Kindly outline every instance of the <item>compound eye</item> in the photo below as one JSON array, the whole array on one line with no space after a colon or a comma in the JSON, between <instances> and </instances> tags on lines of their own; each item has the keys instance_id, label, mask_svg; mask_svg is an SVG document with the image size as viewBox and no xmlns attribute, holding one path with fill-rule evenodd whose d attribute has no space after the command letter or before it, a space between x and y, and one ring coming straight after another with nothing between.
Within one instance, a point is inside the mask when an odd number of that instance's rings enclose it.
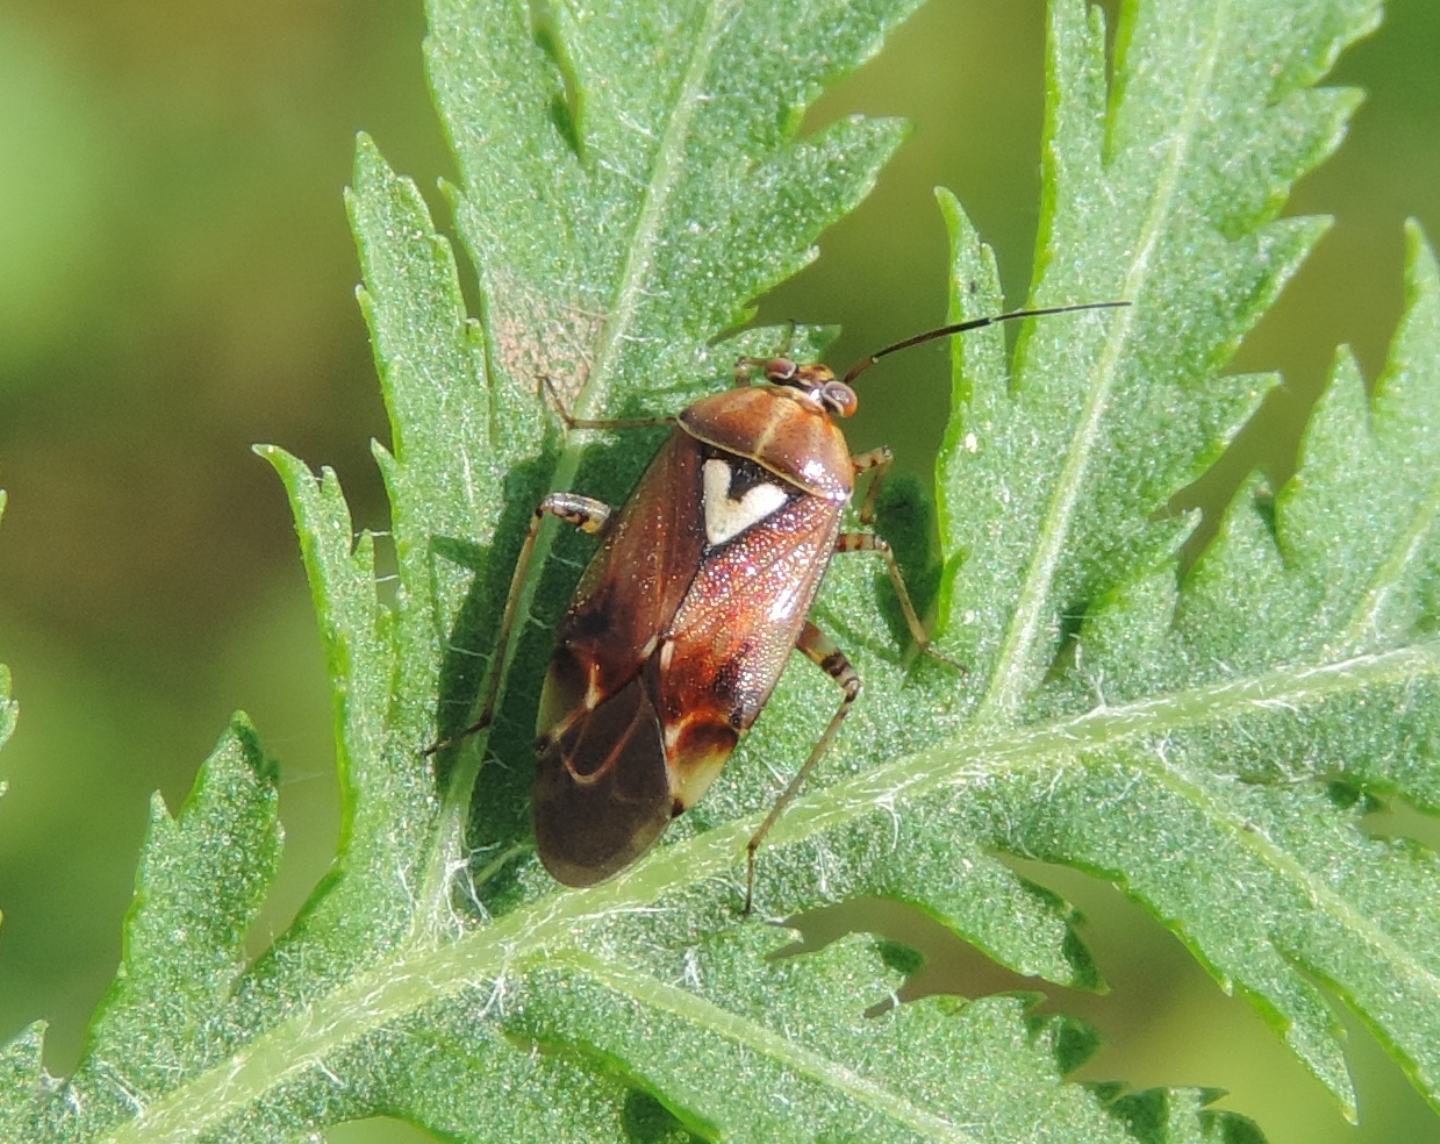
<instances>
[{"instance_id":1,"label":"compound eye","mask_svg":"<svg viewBox=\"0 0 1440 1144\"><path fill-rule=\"evenodd\" d=\"M858 407L858 399L854 391L847 385L842 382L834 381L825 384L821 390L822 399L828 407L841 417L850 417Z\"/></svg>"}]
</instances>

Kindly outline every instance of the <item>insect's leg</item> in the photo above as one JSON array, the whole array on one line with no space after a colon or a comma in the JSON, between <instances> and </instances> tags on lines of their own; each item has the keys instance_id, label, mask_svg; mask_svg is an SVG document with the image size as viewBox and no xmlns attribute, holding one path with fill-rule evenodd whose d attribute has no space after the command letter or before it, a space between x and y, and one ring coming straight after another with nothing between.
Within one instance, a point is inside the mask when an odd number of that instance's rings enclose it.
<instances>
[{"instance_id":1,"label":"insect's leg","mask_svg":"<svg viewBox=\"0 0 1440 1144\"><path fill-rule=\"evenodd\" d=\"M792 317L785 320L785 334L781 342L778 352L775 356L783 358L790 358L798 324L798 320Z\"/></svg>"},{"instance_id":2,"label":"insect's leg","mask_svg":"<svg viewBox=\"0 0 1440 1144\"><path fill-rule=\"evenodd\" d=\"M796 319L790 318L785 321L786 332L777 353L768 357L743 356L737 359L734 369L733 384L737 387L748 387L757 371L763 375L770 362L789 359L798 323Z\"/></svg>"},{"instance_id":3,"label":"insect's leg","mask_svg":"<svg viewBox=\"0 0 1440 1144\"><path fill-rule=\"evenodd\" d=\"M752 906L757 850L785 808L794 798L805 780L828 749L861 689L861 681L843 652L815 625L807 620L796 643L797 648L835 680L844 691L841 703L804 763L778 798L747 845L747 885L744 913L749 914Z\"/></svg>"},{"instance_id":4,"label":"insect's leg","mask_svg":"<svg viewBox=\"0 0 1440 1144\"><path fill-rule=\"evenodd\" d=\"M780 357L790 357L798 324L798 320L792 317L785 321L786 332L781 344Z\"/></svg>"},{"instance_id":5,"label":"insect's leg","mask_svg":"<svg viewBox=\"0 0 1440 1144\"><path fill-rule=\"evenodd\" d=\"M479 717L467 727L438 741L423 751L424 756L432 755L487 727L492 720L523 584L526 577L540 526L547 515L557 517L589 534L598 535L605 531L612 517L612 510L603 502L573 493L555 492L547 495L536 508L516 562L496 641L497 651L490 667Z\"/></svg>"},{"instance_id":6,"label":"insect's leg","mask_svg":"<svg viewBox=\"0 0 1440 1144\"><path fill-rule=\"evenodd\" d=\"M848 532L837 536L835 553L864 552L878 553L884 557L887 571L897 596L908 627L921 652L941 661L962 672L968 671L963 665L934 650L929 636L919 618L915 609L893 551L887 541L874 533Z\"/></svg>"},{"instance_id":7,"label":"insect's leg","mask_svg":"<svg viewBox=\"0 0 1440 1144\"><path fill-rule=\"evenodd\" d=\"M569 429L620 430L655 427L668 424L672 421L672 417L625 418L619 419L586 419L574 417L556 389L552 378L546 374L539 374L538 380L556 412Z\"/></svg>"},{"instance_id":8,"label":"insect's leg","mask_svg":"<svg viewBox=\"0 0 1440 1144\"><path fill-rule=\"evenodd\" d=\"M889 446L881 446L853 456L852 461L854 470L857 475L873 470L875 474L871 480L859 514L862 523L869 524L873 521L879 492L893 460L893 453Z\"/></svg>"}]
</instances>

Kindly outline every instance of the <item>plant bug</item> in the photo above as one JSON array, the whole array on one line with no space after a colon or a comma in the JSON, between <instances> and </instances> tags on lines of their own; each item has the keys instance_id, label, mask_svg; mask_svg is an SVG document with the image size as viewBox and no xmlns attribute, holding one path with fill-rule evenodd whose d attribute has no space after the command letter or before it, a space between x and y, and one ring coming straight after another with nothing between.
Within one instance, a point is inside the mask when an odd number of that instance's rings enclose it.
<instances>
[{"instance_id":1,"label":"plant bug","mask_svg":"<svg viewBox=\"0 0 1440 1144\"><path fill-rule=\"evenodd\" d=\"M866 355L838 381L827 365L798 363L786 357L739 359L734 389L702 398L670 418L597 422L573 418L550 393L570 429L615 429L672 423L672 430L621 510L570 492L552 492L537 506L517 561L479 718L470 727L428 749L430 754L491 723L524 578L545 516L554 516L602 539L561 622L539 705L533 820L539 858L558 882L577 887L598 883L629 866L651 847L671 820L698 802L764 707L793 648L801 651L840 685L841 702L809 754L748 843L745 913L752 905L757 848L833 741L862 686L845 655L807 616L832 554L868 551L882 556L909 629L921 649L935 656L888 543L873 533L840 530L856 475L875 472L860 517L869 524L879 481L893 456L885 446L853 455L835 419L849 417L859 405L852 382L884 356L925 342L1017 318L1127 305L1109 302L1016 311L939 327Z\"/></svg>"}]
</instances>

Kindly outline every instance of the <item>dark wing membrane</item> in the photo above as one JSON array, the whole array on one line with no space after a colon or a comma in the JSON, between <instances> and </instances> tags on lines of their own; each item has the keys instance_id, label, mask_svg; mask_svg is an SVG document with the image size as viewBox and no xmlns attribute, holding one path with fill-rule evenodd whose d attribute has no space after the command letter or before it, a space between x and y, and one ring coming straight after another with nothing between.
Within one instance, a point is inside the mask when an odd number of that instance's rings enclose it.
<instances>
[{"instance_id":1,"label":"dark wing membrane","mask_svg":"<svg viewBox=\"0 0 1440 1144\"><path fill-rule=\"evenodd\" d=\"M587 886L607 878L635 861L658 837L672 817L673 802L660 722L641 676L637 675L630 683L572 722L557 741L550 743L540 756L533 798L533 816L539 856L550 874L568 886Z\"/></svg>"}]
</instances>

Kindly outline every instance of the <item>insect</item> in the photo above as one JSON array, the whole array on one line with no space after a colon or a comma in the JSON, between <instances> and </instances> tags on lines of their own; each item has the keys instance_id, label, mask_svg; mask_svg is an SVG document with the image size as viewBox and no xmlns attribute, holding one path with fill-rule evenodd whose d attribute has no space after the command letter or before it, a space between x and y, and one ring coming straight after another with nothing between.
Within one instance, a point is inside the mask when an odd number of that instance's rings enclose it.
<instances>
[{"instance_id":1,"label":"insect","mask_svg":"<svg viewBox=\"0 0 1440 1144\"><path fill-rule=\"evenodd\" d=\"M432 752L490 724L523 583L544 518L554 516L601 539L558 630L539 706L533 821L540 860L557 880L569 886L588 886L622 871L648 850L672 820L701 799L770 696L792 649L797 649L834 680L842 693L837 708L809 754L747 845L746 913L753 899L756 853L762 841L831 744L861 690L861 681L843 652L807 616L833 554L868 551L882 557L910 631L921 649L934 654L889 545L875 533L841 530L858 474L874 473L860 516L867 524L892 451L883 447L852 455L836 420L854 414L858 404L852 382L879 359L899 350L1001 321L1126 303L1101 303L1014 312L940 327L893 344L863 358L839 380L826 365L798 363L786 357L740 359L736 368L737 387L696 401L670 420L594 421L575 419L555 401L571 429L615 429L669 423L674 426L627 502L617 511L597 499L555 491L538 504L520 552L498 634L499 662L492 668L479 718L469 728L431 748Z\"/></svg>"}]
</instances>

